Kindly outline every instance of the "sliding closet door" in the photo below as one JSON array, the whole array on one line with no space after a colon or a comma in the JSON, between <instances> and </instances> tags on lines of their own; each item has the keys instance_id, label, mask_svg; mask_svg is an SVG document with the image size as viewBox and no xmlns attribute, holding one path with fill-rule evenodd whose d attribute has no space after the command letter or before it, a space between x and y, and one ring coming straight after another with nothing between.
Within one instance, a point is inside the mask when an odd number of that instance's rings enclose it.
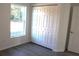
<instances>
[{"instance_id":1,"label":"sliding closet door","mask_svg":"<svg viewBox=\"0 0 79 59\"><path fill-rule=\"evenodd\" d=\"M57 15L58 11L58 6L41 6L39 7L33 7L32 20L32 42L37 43L38 44L52 49L54 43L53 43L56 38L57 34L57 30L58 18L57 20L58 16L58 13Z\"/></svg>"}]
</instances>

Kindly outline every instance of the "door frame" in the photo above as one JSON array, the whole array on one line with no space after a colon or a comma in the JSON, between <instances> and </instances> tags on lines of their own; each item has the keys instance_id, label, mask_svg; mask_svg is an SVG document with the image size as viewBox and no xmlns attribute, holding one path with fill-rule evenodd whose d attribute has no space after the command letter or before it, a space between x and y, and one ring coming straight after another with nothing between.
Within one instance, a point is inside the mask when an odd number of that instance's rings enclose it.
<instances>
[{"instance_id":1,"label":"door frame","mask_svg":"<svg viewBox=\"0 0 79 59\"><path fill-rule=\"evenodd\" d=\"M72 5L71 3L70 13L68 26L66 39L65 51L68 51L68 48L70 36L71 29L72 21L73 9L74 6L79 6L78 2L77 4L73 3Z\"/></svg>"},{"instance_id":2,"label":"door frame","mask_svg":"<svg viewBox=\"0 0 79 59\"><path fill-rule=\"evenodd\" d=\"M66 51L68 51L68 48L70 36L71 29L72 21L73 10L73 6L71 6L70 9L70 13L68 26L66 39L65 50Z\"/></svg>"}]
</instances>

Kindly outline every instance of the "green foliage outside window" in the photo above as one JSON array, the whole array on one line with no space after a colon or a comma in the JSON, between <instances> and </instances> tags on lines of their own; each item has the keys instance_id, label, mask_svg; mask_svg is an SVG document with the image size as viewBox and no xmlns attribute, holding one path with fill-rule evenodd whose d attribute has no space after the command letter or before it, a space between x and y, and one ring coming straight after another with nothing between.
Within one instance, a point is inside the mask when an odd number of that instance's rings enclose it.
<instances>
[{"instance_id":1,"label":"green foliage outside window","mask_svg":"<svg viewBox=\"0 0 79 59\"><path fill-rule=\"evenodd\" d=\"M11 6L11 20L14 21L22 21L22 15L21 8L15 7L12 8Z\"/></svg>"}]
</instances>

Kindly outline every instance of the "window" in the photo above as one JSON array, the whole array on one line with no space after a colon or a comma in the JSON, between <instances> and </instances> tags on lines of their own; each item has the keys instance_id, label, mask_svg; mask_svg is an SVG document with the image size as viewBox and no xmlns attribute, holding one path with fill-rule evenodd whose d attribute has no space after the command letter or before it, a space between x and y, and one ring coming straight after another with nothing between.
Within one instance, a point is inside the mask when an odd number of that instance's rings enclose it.
<instances>
[{"instance_id":1,"label":"window","mask_svg":"<svg viewBox=\"0 0 79 59\"><path fill-rule=\"evenodd\" d=\"M11 38L18 37L26 35L26 7L24 6L17 5L11 4L11 15L10 28L10 36Z\"/></svg>"}]
</instances>

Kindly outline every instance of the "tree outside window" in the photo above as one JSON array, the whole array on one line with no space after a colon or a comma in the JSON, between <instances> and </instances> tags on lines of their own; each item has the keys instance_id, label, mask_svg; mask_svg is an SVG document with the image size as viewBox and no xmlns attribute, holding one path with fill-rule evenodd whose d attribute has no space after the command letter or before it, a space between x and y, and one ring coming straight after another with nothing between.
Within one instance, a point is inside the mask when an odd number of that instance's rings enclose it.
<instances>
[{"instance_id":1,"label":"tree outside window","mask_svg":"<svg viewBox=\"0 0 79 59\"><path fill-rule=\"evenodd\" d=\"M21 8L13 6L11 6L11 20L14 21L22 21L22 13Z\"/></svg>"}]
</instances>

